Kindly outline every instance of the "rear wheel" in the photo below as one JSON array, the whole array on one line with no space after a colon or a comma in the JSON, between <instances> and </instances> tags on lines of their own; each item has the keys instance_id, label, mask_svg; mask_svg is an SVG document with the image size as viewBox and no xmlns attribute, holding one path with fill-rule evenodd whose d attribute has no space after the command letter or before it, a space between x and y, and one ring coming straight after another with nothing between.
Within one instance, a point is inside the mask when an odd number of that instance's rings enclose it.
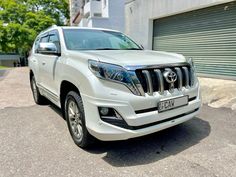
<instances>
[{"instance_id":1,"label":"rear wheel","mask_svg":"<svg viewBox=\"0 0 236 177\"><path fill-rule=\"evenodd\" d=\"M65 101L65 107L64 112L65 110L65 115L67 122L68 128L70 132L71 136L77 146L84 148L88 146L93 140L93 138L89 133L86 127L85 122L84 108L83 105L82 100L78 93L74 91L70 91L67 95Z\"/></svg>"},{"instance_id":2,"label":"rear wheel","mask_svg":"<svg viewBox=\"0 0 236 177\"><path fill-rule=\"evenodd\" d=\"M33 96L35 103L41 105L46 103L47 102L46 98L41 95L38 88L36 84L35 78L33 75L30 81L31 87L31 88L33 95Z\"/></svg>"}]
</instances>

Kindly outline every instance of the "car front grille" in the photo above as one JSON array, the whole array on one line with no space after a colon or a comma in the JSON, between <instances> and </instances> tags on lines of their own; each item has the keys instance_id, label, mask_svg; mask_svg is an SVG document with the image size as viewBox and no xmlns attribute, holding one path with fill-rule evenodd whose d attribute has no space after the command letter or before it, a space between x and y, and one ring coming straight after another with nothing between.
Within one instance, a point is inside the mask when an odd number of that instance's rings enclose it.
<instances>
[{"instance_id":1,"label":"car front grille","mask_svg":"<svg viewBox=\"0 0 236 177\"><path fill-rule=\"evenodd\" d=\"M175 89L183 90L182 89L183 87L187 88L187 89L194 85L194 74L193 70L190 66L186 64L187 65L164 67L137 69L135 71L137 76L143 88L143 91L148 94L152 96L153 92L158 92L162 94L167 90L171 92ZM175 82L171 83L171 84L166 81L168 80L164 77L164 73L167 71L172 71L176 74L177 78Z\"/></svg>"}]
</instances>

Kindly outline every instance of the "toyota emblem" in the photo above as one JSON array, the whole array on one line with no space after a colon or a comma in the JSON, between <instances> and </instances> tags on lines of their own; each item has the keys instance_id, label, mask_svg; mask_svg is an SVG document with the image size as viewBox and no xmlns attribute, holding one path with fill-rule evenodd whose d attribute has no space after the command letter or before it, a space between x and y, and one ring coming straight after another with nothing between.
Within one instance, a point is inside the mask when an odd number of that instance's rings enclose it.
<instances>
[{"instance_id":1,"label":"toyota emblem","mask_svg":"<svg viewBox=\"0 0 236 177\"><path fill-rule=\"evenodd\" d=\"M163 75L164 75L164 77L169 84L173 84L177 79L177 74L171 70L166 70L168 71L165 71Z\"/></svg>"}]
</instances>

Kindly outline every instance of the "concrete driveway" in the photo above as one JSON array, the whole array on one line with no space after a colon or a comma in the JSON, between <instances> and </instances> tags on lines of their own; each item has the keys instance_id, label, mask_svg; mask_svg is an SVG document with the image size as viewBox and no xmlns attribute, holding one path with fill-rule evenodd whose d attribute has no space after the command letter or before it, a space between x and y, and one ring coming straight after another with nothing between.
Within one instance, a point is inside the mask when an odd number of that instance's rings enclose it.
<instances>
[{"instance_id":1,"label":"concrete driveway","mask_svg":"<svg viewBox=\"0 0 236 177\"><path fill-rule=\"evenodd\" d=\"M199 116L185 123L157 133L143 137L125 141L113 142L104 142L96 143L93 147L86 151L79 148L74 144L69 134L65 120L62 117L59 109L52 105L38 106L33 103L28 81L28 68L11 70L0 83L0 172L0 176L6 177L9 176L53 176L57 177L62 176L146 176L163 176L168 177L179 176L236 176L236 112L226 108L217 109L204 106ZM3 88L3 83L7 84ZM14 90L18 90L15 94ZM8 93L6 90L8 86Z\"/></svg>"},{"instance_id":2,"label":"concrete driveway","mask_svg":"<svg viewBox=\"0 0 236 177\"><path fill-rule=\"evenodd\" d=\"M3 79L4 75L5 76L7 72L7 70L3 69L0 69L0 80Z\"/></svg>"}]
</instances>

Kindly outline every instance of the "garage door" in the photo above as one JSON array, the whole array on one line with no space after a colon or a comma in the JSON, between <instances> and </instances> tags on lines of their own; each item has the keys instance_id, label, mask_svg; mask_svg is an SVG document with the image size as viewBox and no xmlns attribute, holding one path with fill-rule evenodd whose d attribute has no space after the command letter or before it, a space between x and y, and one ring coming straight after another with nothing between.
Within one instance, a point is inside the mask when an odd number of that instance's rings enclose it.
<instances>
[{"instance_id":1,"label":"garage door","mask_svg":"<svg viewBox=\"0 0 236 177\"><path fill-rule=\"evenodd\" d=\"M193 57L196 67L198 73L214 76L218 75L235 79L236 77L236 5L235 1L230 3L224 4L202 9L177 15L154 20L153 47L154 50L158 50L181 53L187 57Z\"/></svg>"}]
</instances>

